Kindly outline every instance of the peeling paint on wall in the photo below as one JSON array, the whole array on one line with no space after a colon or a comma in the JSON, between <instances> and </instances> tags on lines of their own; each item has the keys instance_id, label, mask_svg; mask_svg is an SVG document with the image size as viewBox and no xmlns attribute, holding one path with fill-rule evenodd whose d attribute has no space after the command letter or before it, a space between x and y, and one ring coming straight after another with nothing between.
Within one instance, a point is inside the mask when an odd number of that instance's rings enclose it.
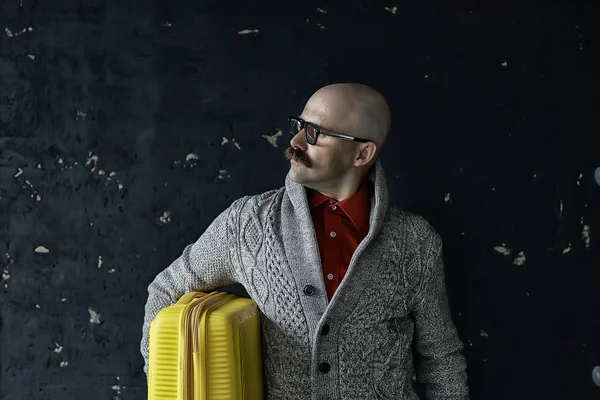
<instances>
[{"instance_id":1,"label":"peeling paint on wall","mask_svg":"<svg viewBox=\"0 0 600 400\"><path fill-rule=\"evenodd\" d=\"M164 211L160 217L159 216L159 221L164 224L166 224L170 222L171 221L170 217L171 213L170 211Z\"/></svg>"},{"instance_id":2,"label":"peeling paint on wall","mask_svg":"<svg viewBox=\"0 0 600 400\"><path fill-rule=\"evenodd\" d=\"M19 36L27 32L29 32L33 31L33 28L31 27L25 28L20 31L16 32L12 32L8 27L5 27L5 32L7 37L8 36L10 38L14 37Z\"/></svg>"},{"instance_id":3,"label":"peeling paint on wall","mask_svg":"<svg viewBox=\"0 0 600 400\"><path fill-rule=\"evenodd\" d=\"M219 171L219 175L214 179L219 180L224 180L230 178L230 174L224 169L220 170Z\"/></svg>"},{"instance_id":4,"label":"peeling paint on wall","mask_svg":"<svg viewBox=\"0 0 600 400\"><path fill-rule=\"evenodd\" d=\"M399 9L395 6L390 8L388 7L384 7L385 10L391 12L392 14L396 14L397 13L397 9Z\"/></svg>"},{"instance_id":5,"label":"peeling paint on wall","mask_svg":"<svg viewBox=\"0 0 600 400\"><path fill-rule=\"evenodd\" d=\"M588 225L584 225L582 231L582 238L584 242L586 248L589 248L591 239L590 238L590 228Z\"/></svg>"},{"instance_id":6,"label":"peeling paint on wall","mask_svg":"<svg viewBox=\"0 0 600 400\"><path fill-rule=\"evenodd\" d=\"M278 137L282 136L282 131L281 129L277 129L276 133L272 135L262 135L262 137L266 139L273 147L278 147L277 140Z\"/></svg>"},{"instance_id":7,"label":"peeling paint on wall","mask_svg":"<svg viewBox=\"0 0 600 400\"><path fill-rule=\"evenodd\" d=\"M90 323L99 324L101 323L100 318L100 314L99 314L90 307L89 306L88 311L90 315L90 319L89 321Z\"/></svg>"},{"instance_id":8,"label":"peeling paint on wall","mask_svg":"<svg viewBox=\"0 0 600 400\"><path fill-rule=\"evenodd\" d=\"M522 251L520 252L519 252L513 262L514 265L521 266L525 263L526 259L525 255L523 251Z\"/></svg>"},{"instance_id":9,"label":"peeling paint on wall","mask_svg":"<svg viewBox=\"0 0 600 400\"><path fill-rule=\"evenodd\" d=\"M257 29L243 29L245 30L238 31L239 36L240 35L257 34L259 33L259 30Z\"/></svg>"},{"instance_id":10,"label":"peeling paint on wall","mask_svg":"<svg viewBox=\"0 0 600 400\"><path fill-rule=\"evenodd\" d=\"M44 246L39 246L34 249L34 250L36 253L45 254L50 252L50 250Z\"/></svg>"},{"instance_id":11,"label":"peeling paint on wall","mask_svg":"<svg viewBox=\"0 0 600 400\"><path fill-rule=\"evenodd\" d=\"M197 155L193 153L190 153L186 155L186 160L185 158L186 163L188 163L193 160L198 160L198 156Z\"/></svg>"},{"instance_id":12,"label":"peeling paint on wall","mask_svg":"<svg viewBox=\"0 0 600 400\"><path fill-rule=\"evenodd\" d=\"M569 243L567 247L564 250L563 248L562 254L566 254L570 252L571 250L571 243Z\"/></svg>"},{"instance_id":13,"label":"peeling paint on wall","mask_svg":"<svg viewBox=\"0 0 600 400\"><path fill-rule=\"evenodd\" d=\"M505 243L502 243L502 246L495 246L494 249L497 252L506 256L510 254L511 252L512 251L508 248L507 248Z\"/></svg>"}]
</instances>

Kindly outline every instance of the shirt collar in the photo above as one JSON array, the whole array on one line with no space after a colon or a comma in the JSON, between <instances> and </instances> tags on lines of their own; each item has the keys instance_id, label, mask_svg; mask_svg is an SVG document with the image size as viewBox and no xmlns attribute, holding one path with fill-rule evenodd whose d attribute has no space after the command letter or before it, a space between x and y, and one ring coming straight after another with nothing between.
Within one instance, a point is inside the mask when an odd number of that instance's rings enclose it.
<instances>
[{"instance_id":1,"label":"shirt collar","mask_svg":"<svg viewBox=\"0 0 600 400\"><path fill-rule=\"evenodd\" d=\"M309 206L313 209L322 205L323 203L332 201L331 205L336 205L342 209L350 219L355 227L359 232L368 231L368 227L370 212L370 195L368 179L364 179L356 193L349 197L339 202L315 190L307 188L308 200Z\"/></svg>"}]
</instances>

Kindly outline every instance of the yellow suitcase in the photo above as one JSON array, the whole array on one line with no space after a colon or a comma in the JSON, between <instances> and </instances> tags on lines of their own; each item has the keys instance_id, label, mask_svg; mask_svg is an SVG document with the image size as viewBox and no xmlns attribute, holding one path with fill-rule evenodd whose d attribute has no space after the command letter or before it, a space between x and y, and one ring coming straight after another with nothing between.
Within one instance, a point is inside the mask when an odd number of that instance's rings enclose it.
<instances>
[{"instance_id":1,"label":"yellow suitcase","mask_svg":"<svg viewBox=\"0 0 600 400\"><path fill-rule=\"evenodd\" d=\"M176 304L160 311L151 324L150 335L148 381L148 400L258 400L263 399L263 382L260 313L256 304L253 300L224 292L203 293L199 292L190 292L181 297Z\"/></svg>"}]
</instances>

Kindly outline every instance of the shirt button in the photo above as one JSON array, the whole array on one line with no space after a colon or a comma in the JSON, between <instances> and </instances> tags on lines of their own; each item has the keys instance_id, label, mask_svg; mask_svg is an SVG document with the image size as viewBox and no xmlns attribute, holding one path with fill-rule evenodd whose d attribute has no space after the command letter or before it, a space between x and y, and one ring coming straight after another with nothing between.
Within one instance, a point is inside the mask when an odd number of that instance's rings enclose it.
<instances>
[{"instance_id":1,"label":"shirt button","mask_svg":"<svg viewBox=\"0 0 600 400\"><path fill-rule=\"evenodd\" d=\"M303 290L305 295L310 296L314 294L315 292L315 290L314 286L310 285L306 285Z\"/></svg>"},{"instance_id":2,"label":"shirt button","mask_svg":"<svg viewBox=\"0 0 600 400\"><path fill-rule=\"evenodd\" d=\"M334 205L333 207L332 205L332 210L336 210L337 208L338 207Z\"/></svg>"},{"instance_id":3,"label":"shirt button","mask_svg":"<svg viewBox=\"0 0 600 400\"><path fill-rule=\"evenodd\" d=\"M337 237L336 236L336 232L332 231L331 233L330 231L330 236L333 238Z\"/></svg>"},{"instance_id":4,"label":"shirt button","mask_svg":"<svg viewBox=\"0 0 600 400\"><path fill-rule=\"evenodd\" d=\"M334 276L334 275L330 273L330 274L327 275L328 280L333 280Z\"/></svg>"},{"instance_id":5,"label":"shirt button","mask_svg":"<svg viewBox=\"0 0 600 400\"><path fill-rule=\"evenodd\" d=\"M319 367L319 371L324 374L328 373L330 370L330 364L325 362L326 363L321 363Z\"/></svg>"}]
</instances>

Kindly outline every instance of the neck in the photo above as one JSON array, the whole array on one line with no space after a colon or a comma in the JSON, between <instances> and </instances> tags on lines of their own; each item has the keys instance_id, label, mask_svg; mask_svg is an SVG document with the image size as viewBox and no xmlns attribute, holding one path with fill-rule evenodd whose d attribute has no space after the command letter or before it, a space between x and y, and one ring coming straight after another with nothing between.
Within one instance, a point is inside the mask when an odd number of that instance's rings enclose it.
<instances>
[{"instance_id":1,"label":"neck","mask_svg":"<svg viewBox=\"0 0 600 400\"><path fill-rule=\"evenodd\" d=\"M354 195L360 187L365 177L363 177L356 175L342 177L340 180L318 183L305 184L306 187L319 192L324 195L337 201L341 201Z\"/></svg>"}]
</instances>

